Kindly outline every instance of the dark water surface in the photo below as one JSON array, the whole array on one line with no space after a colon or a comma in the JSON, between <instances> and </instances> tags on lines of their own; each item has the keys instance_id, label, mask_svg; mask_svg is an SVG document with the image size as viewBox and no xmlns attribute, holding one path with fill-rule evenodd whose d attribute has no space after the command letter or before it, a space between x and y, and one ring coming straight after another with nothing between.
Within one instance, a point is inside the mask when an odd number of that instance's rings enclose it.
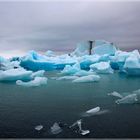
<instances>
[{"instance_id":1,"label":"dark water surface","mask_svg":"<svg viewBox=\"0 0 140 140\"><path fill-rule=\"evenodd\" d=\"M140 104L126 105L119 105L115 104L115 98L108 96L107 93L115 91L121 92L130 92L134 90L140 89L140 77L128 77L125 75L116 73L109 75L101 75L101 80L97 83L73 83L70 81L58 81L49 79L47 85L42 87L30 88L22 87L18 86L13 83L0 83L0 137L3 138L52 138L50 137L59 138L123 138L131 138L140 137ZM82 113L99 105L103 109L107 109L111 112L98 116L94 116L83 119L83 129L87 129L91 132L89 135L83 136L70 131L64 131L57 135L51 135L49 131L50 127L56 122L62 122L66 123L70 125L77 120L81 118ZM44 127L39 133L33 128L41 123ZM57 76L56 72L47 72L47 78Z\"/></svg>"}]
</instances>

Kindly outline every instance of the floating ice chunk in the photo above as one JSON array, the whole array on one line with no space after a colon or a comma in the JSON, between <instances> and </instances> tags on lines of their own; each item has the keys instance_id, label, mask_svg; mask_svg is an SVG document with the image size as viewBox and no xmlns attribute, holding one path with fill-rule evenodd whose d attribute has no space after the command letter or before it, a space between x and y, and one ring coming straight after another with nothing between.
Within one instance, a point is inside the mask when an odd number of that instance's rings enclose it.
<instances>
[{"instance_id":1,"label":"floating ice chunk","mask_svg":"<svg viewBox=\"0 0 140 140\"><path fill-rule=\"evenodd\" d=\"M124 69L128 75L140 75L140 55L138 51L136 50L132 52L130 56L126 59L124 66Z\"/></svg>"},{"instance_id":2,"label":"floating ice chunk","mask_svg":"<svg viewBox=\"0 0 140 140\"><path fill-rule=\"evenodd\" d=\"M51 128L51 133L54 134L58 134L62 132L62 130L58 123L55 122Z\"/></svg>"},{"instance_id":3,"label":"floating ice chunk","mask_svg":"<svg viewBox=\"0 0 140 140\"><path fill-rule=\"evenodd\" d=\"M66 65L63 70L64 71L61 71L62 74L71 75L72 75L81 70L80 65L81 64L77 63L71 66L72 65Z\"/></svg>"},{"instance_id":4,"label":"floating ice chunk","mask_svg":"<svg viewBox=\"0 0 140 140\"><path fill-rule=\"evenodd\" d=\"M105 44L98 45L93 48L93 52L96 54L101 55L107 54L112 55L114 55L116 51L116 49L114 45L110 43L103 43Z\"/></svg>"},{"instance_id":5,"label":"floating ice chunk","mask_svg":"<svg viewBox=\"0 0 140 140\"><path fill-rule=\"evenodd\" d=\"M78 120L69 127L70 128L77 126L78 126L78 133L82 135L86 135L90 133L90 131L88 130L83 130L82 127L82 120L80 120L82 119Z\"/></svg>"},{"instance_id":6,"label":"floating ice chunk","mask_svg":"<svg viewBox=\"0 0 140 140\"><path fill-rule=\"evenodd\" d=\"M55 56L53 51L49 50L45 53L46 56L51 57Z\"/></svg>"},{"instance_id":7,"label":"floating ice chunk","mask_svg":"<svg viewBox=\"0 0 140 140\"><path fill-rule=\"evenodd\" d=\"M32 71L28 71L22 68L19 68L15 69L10 69L5 71L1 71L0 74L0 81L9 81L24 80L29 80L31 75L33 72Z\"/></svg>"},{"instance_id":8,"label":"floating ice chunk","mask_svg":"<svg viewBox=\"0 0 140 140\"><path fill-rule=\"evenodd\" d=\"M100 111L100 107L96 107L87 111L85 112L88 114L94 114Z\"/></svg>"},{"instance_id":9,"label":"floating ice chunk","mask_svg":"<svg viewBox=\"0 0 140 140\"><path fill-rule=\"evenodd\" d=\"M111 67L109 62L100 62L98 63L97 63L90 65L90 67L94 72L99 73L106 74L113 73L113 69Z\"/></svg>"},{"instance_id":10,"label":"floating ice chunk","mask_svg":"<svg viewBox=\"0 0 140 140\"><path fill-rule=\"evenodd\" d=\"M45 72L44 70L42 70L32 73L31 78L39 77L43 77Z\"/></svg>"},{"instance_id":11,"label":"floating ice chunk","mask_svg":"<svg viewBox=\"0 0 140 140\"><path fill-rule=\"evenodd\" d=\"M100 76L96 75L90 75L86 76L80 77L72 81L73 82L98 82L100 80Z\"/></svg>"},{"instance_id":12,"label":"floating ice chunk","mask_svg":"<svg viewBox=\"0 0 140 140\"><path fill-rule=\"evenodd\" d=\"M75 50L73 50L75 51L71 53L71 56L75 56L73 55L78 56L89 55L89 49L90 47L88 42L80 42L82 43L78 43Z\"/></svg>"},{"instance_id":13,"label":"floating ice chunk","mask_svg":"<svg viewBox=\"0 0 140 140\"><path fill-rule=\"evenodd\" d=\"M35 130L40 131L42 128L43 130L43 125L37 125L36 127L35 125Z\"/></svg>"},{"instance_id":14,"label":"floating ice chunk","mask_svg":"<svg viewBox=\"0 0 140 140\"><path fill-rule=\"evenodd\" d=\"M111 93L108 93L108 95L114 96L119 98L123 98L123 96L119 93L115 91Z\"/></svg>"},{"instance_id":15,"label":"floating ice chunk","mask_svg":"<svg viewBox=\"0 0 140 140\"><path fill-rule=\"evenodd\" d=\"M73 80L79 78L78 76L65 76L61 77L55 79L57 80Z\"/></svg>"},{"instance_id":16,"label":"floating ice chunk","mask_svg":"<svg viewBox=\"0 0 140 140\"><path fill-rule=\"evenodd\" d=\"M18 85L28 87L34 87L42 85L46 85L47 83L47 78L45 77L35 77L35 79L31 81L27 82L24 82L20 80L17 80L16 83Z\"/></svg>"},{"instance_id":17,"label":"floating ice chunk","mask_svg":"<svg viewBox=\"0 0 140 140\"><path fill-rule=\"evenodd\" d=\"M86 135L90 133L90 131L88 130L81 130L79 133L83 135Z\"/></svg>"},{"instance_id":18,"label":"floating ice chunk","mask_svg":"<svg viewBox=\"0 0 140 140\"><path fill-rule=\"evenodd\" d=\"M88 117L94 115L95 115L100 111L100 107L97 107L93 108L85 112L82 116L84 117Z\"/></svg>"},{"instance_id":19,"label":"floating ice chunk","mask_svg":"<svg viewBox=\"0 0 140 140\"><path fill-rule=\"evenodd\" d=\"M129 95L117 100L116 101L117 104L132 104L137 102L138 101L137 94L131 94Z\"/></svg>"},{"instance_id":20,"label":"floating ice chunk","mask_svg":"<svg viewBox=\"0 0 140 140\"><path fill-rule=\"evenodd\" d=\"M101 115L111 112L108 110L101 110L95 114L93 115Z\"/></svg>"},{"instance_id":21,"label":"floating ice chunk","mask_svg":"<svg viewBox=\"0 0 140 140\"><path fill-rule=\"evenodd\" d=\"M77 72L73 75L78 76L86 76L95 74L95 72L91 71L89 71L81 70Z\"/></svg>"}]
</instances>

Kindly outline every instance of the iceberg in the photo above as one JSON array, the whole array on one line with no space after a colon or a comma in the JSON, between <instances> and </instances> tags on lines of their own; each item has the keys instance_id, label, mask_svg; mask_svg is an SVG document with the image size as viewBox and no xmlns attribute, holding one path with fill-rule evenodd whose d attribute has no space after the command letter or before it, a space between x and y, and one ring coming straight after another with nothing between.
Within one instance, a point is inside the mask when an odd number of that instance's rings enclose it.
<instances>
[{"instance_id":1,"label":"iceberg","mask_svg":"<svg viewBox=\"0 0 140 140\"><path fill-rule=\"evenodd\" d=\"M100 62L98 63L97 63L90 65L90 67L94 72L104 74L112 74L113 73L113 69L111 67L109 62Z\"/></svg>"},{"instance_id":2,"label":"iceberg","mask_svg":"<svg viewBox=\"0 0 140 140\"><path fill-rule=\"evenodd\" d=\"M81 70L80 65L81 64L77 63L71 66L72 65L66 65L64 68L61 72L61 74L67 75L71 75L75 74L75 73L80 71Z\"/></svg>"},{"instance_id":3,"label":"iceberg","mask_svg":"<svg viewBox=\"0 0 140 140\"><path fill-rule=\"evenodd\" d=\"M82 117L88 117L96 115L101 115L105 114L109 112L109 110L101 110L100 107L96 107L94 108L89 110L82 114Z\"/></svg>"},{"instance_id":4,"label":"iceberg","mask_svg":"<svg viewBox=\"0 0 140 140\"><path fill-rule=\"evenodd\" d=\"M108 95L120 98L123 98L123 96L119 93L115 91L113 92L108 94Z\"/></svg>"},{"instance_id":5,"label":"iceberg","mask_svg":"<svg viewBox=\"0 0 140 140\"><path fill-rule=\"evenodd\" d=\"M35 130L40 131L42 128L43 130L43 125L37 125L36 127L35 125Z\"/></svg>"},{"instance_id":6,"label":"iceberg","mask_svg":"<svg viewBox=\"0 0 140 140\"><path fill-rule=\"evenodd\" d=\"M47 83L47 78L45 77L35 77L35 79L30 81L26 82L19 80L16 81L16 84L20 86L31 87L36 87L42 85L46 85Z\"/></svg>"},{"instance_id":7,"label":"iceberg","mask_svg":"<svg viewBox=\"0 0 140 140\"><path fill-rule=\"evenodd\" d=\"M100 111L100 107L96 107L87 111L85 112L88 114L95 114Z\"/></svg>"},{"instance_id":8,"label":"iceberg","mask_svg":"<svg viewBox=\"0 0 140 140\"><path fill-rule=\"evenodd\" d=\"M131 53L129 52L122 51L118 50L117 52L116 50L115 56L112 56L110 62L111 60L110 64L112 68L113 69L123 71L123 67L127 58L129 57Z\"/></svg>"},{"instance_id":9,"label":"iceberg","mask_svg":"<svg viewBox=\"0 0 140 140\"><path fill-rule=\"evenodd\" d=\"M71 56L79 56L90 55L94 54L103 55L107 54L110 55L114 55L116 51L116 49L115 45L112 45L114 44L103 40L95 40L93 41L87 41L79 43L78 44L75 50L73 50L75 51L71 53Z\"/></svg>"},{"instance_id":10,"label":"iceberg","mask_svg":"<svg viewBox=\"0 0 140 140\"><path fill-rule=\"evenodd\" d=\"M36 77L43 77L45 72L44 70L40 70L40 71L35 72L31 74L31 79L34 79Z\"/></svg>"},{"instance_id":11,"label":"iceberg","mask_svg":"<svg viewBox=\"0 0 140 140\"><path fill-rule=\"evenodd\" d=\"M49 50L44 54L49 57L54 57L55 55L53 51Z\"/></svg>"},{"instance_id":12,"label":"iceberg","mask_svg":"<svg viewBox=\"0 0 140 140\"><path fill-rule=\"evenodd\" d=\"M76 83L74 82L98 82L100 80L100 76L96 75L90 75L86 76L80 77L72 81L72 82Z\"/></svg>"},{"instance_id":13,"label":"iceberg","mask_svg":"<svg viewBox=\"0 0 140 140\"><path fill-rule=\"evenodd\" d=\"M46 57L42 55L40 55L37 53L33 51L30 51L28 54L21 59L20 65L25 68L29 70L35 71L42 70L47 70L45 71L49 70L53 70L56 69L55 65L54 65L55 63L48 61L44 58Z\"/></svg>"},{"instance_id":14,"label":"iceberg","mask_svg":"<svg viewBox=\"0 0 140 140\"><path fill-rule=\"evenodd\" d=\"M78 78L78 76L61 76L63 77L55 78L57 80L73 80Z\"/></svg>"},{"instance_id":15,"label":"iceberg","mask_svg":"<svg viewBox=\"0 0 140 140\"><path fill-rule=\"evenodd\" d=\"M90 133L90 131L88 130L83 130L82 127L82 120L80 120L82 119L78 120L69 127L70 128L77 126L78 126L78 131L77 132L82 135L86 135Z\"/></svg>"},{"instance_id":16,"label":"iceberg","mask_svg":"<svg viewBox=\"0 0 140 140\"><path fill-rule=\"evenodd\" d=\"M90 116L94 115L98 112L100 111L100 107L96 107L92 109L91 109L87 111L86 110L85 116Z\"/></svg>"},{"instance_id":17,"label":"iceberg","mask_svg":"<svg viewBox=\"0 0 140 140\"><path fill-rule=\"evenodd\" d=\"M138 101L137 94L131 94L129 95L117 100L116 101L117 104L133 104L137 102Z\"/></svg>"},{"instance_id":18,"label":"iceberg","mask_svg":"<svg viewBox=\"0 0 140 140\"><path fill-rule=\"evenodd\" d=\"M96 73L91 70L89 71L81 70L77 72L73 75L78 76L86 76L96 74Z\"/></svg>"},{"instance_id":19,"label":"iceberg","mask_svg":"<svg viewBox=\"0 0 140 140\"><path fill-rule=\"evenodd\" d=\"M112 43L108 42L103 42L101 41L97 44L96 44L95 48L94 46L92 50L94 54L103 55L107 54L110 55L115 55L116 49L116 48Z\"/></svg>"},{"instance_id":20,"label":"iceberg","mask_svg":"<svg viewBox=\"0 0 140 140\"><path fill-rule=\"evenodd\" d=\"M85 69L86 70L90 68L88 67L92 64L96 63L100 61L100 58L101 56L95 54L93 55L85 55L79 58L78 58L81 68L81 69Z\"/></svg>"},{"instance_id":21,"label":"iceberg","mask_svg":"<svg viewBox=\"0 0 140 140\"><path fill-rule=\"evenodd\" d=\"M139 50L135 50L135 52L134 50L128 58L127 58L124 65L124 69L128 75L137 75L135 76L139 75L140 77L140 55L138 51Z\"/></svg>"},{"instance_id":22,"label":"iceberg","mask_svg":"<svg viewBox=\"0 0 140 140\"><path fill-rule=\"evenodd\" d=\"M42 70L48 71L53 70L62 69L67 65L71 65L75 64L77 60L76 60L77 58L69 56L68 54L60 55L49 56L45 55L41 55L34 51L30 51L28 54L21 58L21 60L20 65L25 68L29 70L35 71Z\"/></svg>"},{"instance_id":23,"label":"iceberg","mask_svg":"<svg viewBox=\"0 0 140 140\"><path fill-rule=\"evenodd\" d=\"M51 128L51 133L54 134L58 134L62 132L62 128L60 127L58 123L54 123L52 127Z\"/></svg>"},{"instance_id":24,"label":"iceberg","mask_svg":"<svg viewBox=\"0 0 140 140\"><path fill-rule=\"evenodd\" d=\"M11 69L3 71L0 71L0 81L9 81L24 80L30 80L30 78L33 72L32 71L28 71L22 68L18 68L16 69Z\"/></svg>"},{"instance_id":25,"label":"iceberg","mask_svg":"<svg viewBox=\"0 0 140 140\"><path fill-rule=\"evenodd\" d=\"M75 51L70 54L72 56L80 56L89 55L89 47L90 47L88 42L80 42L82 43L78 43L75 50L73 50Z\"/></svg>"}]
</instances>

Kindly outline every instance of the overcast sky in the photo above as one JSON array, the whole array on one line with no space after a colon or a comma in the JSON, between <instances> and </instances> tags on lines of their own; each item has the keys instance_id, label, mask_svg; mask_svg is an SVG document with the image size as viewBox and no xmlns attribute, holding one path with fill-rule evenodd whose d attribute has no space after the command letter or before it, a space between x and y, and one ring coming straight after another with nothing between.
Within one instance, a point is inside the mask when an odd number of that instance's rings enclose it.
<instances>
[{"instance_id":1,"label":"overcast sky","mask_svg":"<svg viewBox=\"0 0 140 140\"><path fill-rule=\"evenodd\" d=\"M131 49L140 48L140 2L136 2L126 1L122 2L104 1L106 2L100 1L101 2L85 0L79 1L53 1L49 1L35 2L28 2L24 1L20 2L0 2L0 56L6 53L15 54L19 54L31 50L41 51L43 52L49 49L56 51L71 51L76 47L76 43L84 40L88 40L103 39L108 41L113 42L120 48L129 50Z\"/></svg>"}]
</instances>

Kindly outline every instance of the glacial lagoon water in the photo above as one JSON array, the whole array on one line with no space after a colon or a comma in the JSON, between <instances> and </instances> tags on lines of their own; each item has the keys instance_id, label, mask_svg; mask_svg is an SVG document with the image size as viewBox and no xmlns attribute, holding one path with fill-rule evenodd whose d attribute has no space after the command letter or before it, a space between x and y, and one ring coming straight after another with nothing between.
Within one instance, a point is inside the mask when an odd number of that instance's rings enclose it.
<instances>
[{"instance_id":1,"label":"glacial lagoon water","mask_svg":"<svg viewBox=\"0 0 140 140\"><path fill-rule=\"evenodd\" d=\"M99 82L91 83L72 83L71 80L67 81L58 81L51 79L51 77L60 76L57 71L52 72L47 72L46 75L48 78L48 83L46 86L36 87L30 88L19 86L13 83L0 83L0 138L133 138L140 137L140 104L131 104L119 105L115 104L115 98L107 95L107 94L111 92L116 91L120 93L127 92L131 92L135 90L140 89L140 77L129 77L124 74L117 73L108 75L101 75L101 79ZM98 106L102 107L100 108L109 110L109 112L105 114L83 118L82 128L85 130L90 130L90 134L83 136L72 131L66 130L63 131L59 134L53 136L50 132L50 127L56 122L61 122L70 125L77 120L82 118L82 115L85 111ZM43 129L40 131L36 131L35 128L38 125L43 125Z\"/></svg>"}]
</instances>

